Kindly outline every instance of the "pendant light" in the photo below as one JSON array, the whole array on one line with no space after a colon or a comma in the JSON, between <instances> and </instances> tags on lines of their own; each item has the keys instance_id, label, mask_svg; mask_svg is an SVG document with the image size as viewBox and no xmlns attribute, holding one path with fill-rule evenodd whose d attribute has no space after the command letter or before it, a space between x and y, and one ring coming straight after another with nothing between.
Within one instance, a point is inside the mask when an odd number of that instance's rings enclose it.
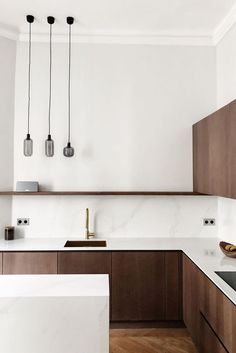
<instances>
[{"instance_id":1,"label":"pendant light","mask_svg":"<svg viewBox=\"0 0 236 353\"><path fill-rule=\"evenodd\" d=\"M48 16L47 19L48 24L50 25L50 32L49 37L50 35L49 41L50 39L49 50L49 93L48 112L48 136L45 142L45 153L47 157L52 157L54 154L54 142L51 137L51 94L52 88L51 90L52 84L51 85L52 79L52 26L54 23L55 22L55 18L51 16Z\"/></svg>"},{"instance_id":2,"label":"pendant light","mask_svg":"<svg viewBox=\"0 0 236 353\"><path fill-rule=\"evenodd\" d=\"M72 17L67 17L66 21L69 26L69 34L68 61L68 139L67 146L63 148L63 153L65 157L70 157L74 156L74 149L71 145L71 99L71 26L74 22L74 18Z\"/></svg>"},{"instance_id":3,"label":"pendant light","mask_svg":"<svg viewBox=\"0 0 236 353\"><path fill-rule=\"evenodd\" d=\"M30 15L28 15L27 14L26 19L29 24L29 34L28 53L28 109L27 128L27 135L25 140L24 141L24 155L27 157L32 156L33 152L33 141L30 136L30 111L31 87L31 25L34 21L34 16Z\"/></svg>"}]
</instances>

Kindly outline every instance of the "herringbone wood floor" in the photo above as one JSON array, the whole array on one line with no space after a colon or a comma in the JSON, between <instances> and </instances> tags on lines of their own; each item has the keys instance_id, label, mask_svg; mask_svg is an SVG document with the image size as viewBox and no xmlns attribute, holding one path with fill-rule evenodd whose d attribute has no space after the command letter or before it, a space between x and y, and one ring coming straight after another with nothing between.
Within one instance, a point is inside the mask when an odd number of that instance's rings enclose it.
<instances>
[{"instance_id":1,"label":"herringbone wood floor","mask_svg":"<svg viewBox=\"0 0 236 353\"><path fill-rule=\"evenodd\" d=\"M181 328L173 329L166 329L161 328L157 329L112 329L110 332L110 353L198 353L186 329Z\"/></svg>"}]
</instances>

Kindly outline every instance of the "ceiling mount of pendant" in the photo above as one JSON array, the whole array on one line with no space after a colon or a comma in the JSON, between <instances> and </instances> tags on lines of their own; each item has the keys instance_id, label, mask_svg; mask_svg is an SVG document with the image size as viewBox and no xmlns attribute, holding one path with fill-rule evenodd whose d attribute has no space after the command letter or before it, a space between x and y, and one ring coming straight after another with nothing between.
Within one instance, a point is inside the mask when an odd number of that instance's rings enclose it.
<instances>
[{"instance_id":1,"label":"ceiling mount of pendant","mask_svg":"<svg viewBox=\"0 0 236 353\"><path fill-rule=\"evenodd\" d=\"M74 17L70 17L70 16L66 18L67 23L68 25L72 25L74 22Z\"/></svg>"},{"instance_id":2,"label":"ceiling mount of pendant","mask_svg":"<svg viewBox=\"0 0 236 353\"><path fill-rule=\"evenodd\" d=\"M52 16L48 16L47 19L48 24L52 24L51 25L55 23L55 18Z\"/></svg>"},{"instance_id":3,"label":"ceiling mount of pendant","mask_svg":"<svg viewBox=\"0 0 236 353\"><path fill-rule=\"evenodd\" d=\"M33 23L34 21L34 16L30 15L28 15L27 14L26 19L28 23Z\"/></svg>"}]
</instances>

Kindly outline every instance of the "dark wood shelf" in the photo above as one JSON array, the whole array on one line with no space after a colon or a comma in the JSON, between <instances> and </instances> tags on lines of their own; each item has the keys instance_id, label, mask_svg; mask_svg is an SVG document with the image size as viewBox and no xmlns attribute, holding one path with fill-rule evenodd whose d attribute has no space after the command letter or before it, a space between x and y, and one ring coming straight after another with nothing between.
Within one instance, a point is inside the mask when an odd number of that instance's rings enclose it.
<instances>
[{"instance_id":1,"label":"dark wood shelf","mask_svg":"<svg viewBox=\"0 0 236 353\"><path fill-rule=\"evenodd\" d=\"M30 192L26 192L6 191L0 192L0 196L110 196L123 196L121 195L128 196L182 196L196 196L207 195L203 194L194 192L182 191L184 192L178 191L180 192L172 191L50 191Z\"/></svg>"}]
</instances>

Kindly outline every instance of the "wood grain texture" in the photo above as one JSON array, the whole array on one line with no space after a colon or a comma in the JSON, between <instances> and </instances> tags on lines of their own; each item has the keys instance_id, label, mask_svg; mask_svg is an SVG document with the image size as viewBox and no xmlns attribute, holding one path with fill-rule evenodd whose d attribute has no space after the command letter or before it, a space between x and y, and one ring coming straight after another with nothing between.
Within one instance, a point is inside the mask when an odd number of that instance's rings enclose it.
<instances>
[{"instance_id":1,"label":"wood grain texture","mask_svg":"<svg viewBox=\"0 0 236 353\"><path fill-rule=\"evenodd\" d=\"M112 254L112 321L134 321L157 320L164 320L165 316L165 301L164 297L165 291L165 256L164 252L150 252L131 251L113 252Z\"/></svg>"},{"instance_id":2,"label":"wood grain texture","mask_svg":"<svg viewBox=\"0 0 236 353\"><path fill-rule=\"evenodd\" d=\"M3 271L2 265L3 253L0 253L0 275L2 275Z\"/></svg>"},{"instance_id":3,"label":"wood grain texture","mask_svg":"<svg viewBox=\"0 0 236 353\"><path fill-rule=\"evenodd\" d=\"M62 252L58 253L58 273L61 274L107 274L111 275L111 253L106 251L107 252L97 251L72 251L70 252Z\"/></svg>"},{"instance_id":4,"label":"wood grain texture","mask_svg":"<svg viewBox=\"0 0 236 353\"><path fill-rule=\"evenodd\" d=\"M200 330L201 334L200 345L200 352L203 353L207 353L211 352L218 353L228 353L220 341L203 316L201 316L200 323Z\"/></svg>"},{"instance_id":5,"label":"wood grain texture","mask_svg":"<svg viewBox=\"0 0 236 353\"><path fill-rule=\"evenodd\" d=\"M200 287L199 299L200 297L199 304L200 310L201 312L209 323L211 327L229 352L232 353L236 352L236 306L214 285L202 272L200 275L199 287Z\"/></svg>"},{"instance_id":6,"label":"wood grain texture","mask_svg":"<svg viewBox=\"0 0 236 353\"><path fill-rule=\"evenodd\" d=\"M3 255L3 274L57 274L57 252L4 252Z\"/></svg>"},{"instance_id":7,"label":"wood grain texture","mask_svg":"<svg viewBox=\"0 0 236 353\"><path fill-rule=\"evenodd\" d=\"M165 320L182 320L183 316L182 299L182 252L165 252L165 275L166 279L165 286Z\"/></svg>"},{"instance_id":8,"label":"wood grain texture","mask_svg":"<svg viewBox=\"0 0 236 353\"><path fill-rule=\"evenodd\" d=\"M200 320L199 299L199 271L196 265L192 263L192 261L185 255L183 255L183 316L184 322L196 346L199 346L199 332Z\"/></svg>"},{"instance_id":9,"label":"wood grain texture","mask_svg":"<svg viewBox=\"0 0 236 353\"><path fill-rule=\"evenodd\" d=\"M210 181L210 167L209 144L210 144L209 137L209 120L205 118L197 123L198 124L193 125L193 189L194 191L198 190L202 190L203 193L210 194L212 193Z\"/></svg>"},{"instance_id":10,"label":"wood grain texture","mask_svg":"<svg viewBox=\"0 0 236 353\"><path fill-rule=\"evenodd\" d=\"M126 329L122 330L118 329L110 330L110 353L178 353L198 353L186 329ZM210 353L217 353L212 351Z\"/></svg>"},{"instance_id":11,"label":"wood grain texture","mask_svg":"<svg viewBox=\"0 0 236 353\"><path fill-rule=\"evenodd\" d=\"M236 141L235 137L236 133L236 100L210 115L206 118L193 125L193 167L194 189L195 192L203 193L231 198L236 198Z\"/></svg>"}]
</instances>

